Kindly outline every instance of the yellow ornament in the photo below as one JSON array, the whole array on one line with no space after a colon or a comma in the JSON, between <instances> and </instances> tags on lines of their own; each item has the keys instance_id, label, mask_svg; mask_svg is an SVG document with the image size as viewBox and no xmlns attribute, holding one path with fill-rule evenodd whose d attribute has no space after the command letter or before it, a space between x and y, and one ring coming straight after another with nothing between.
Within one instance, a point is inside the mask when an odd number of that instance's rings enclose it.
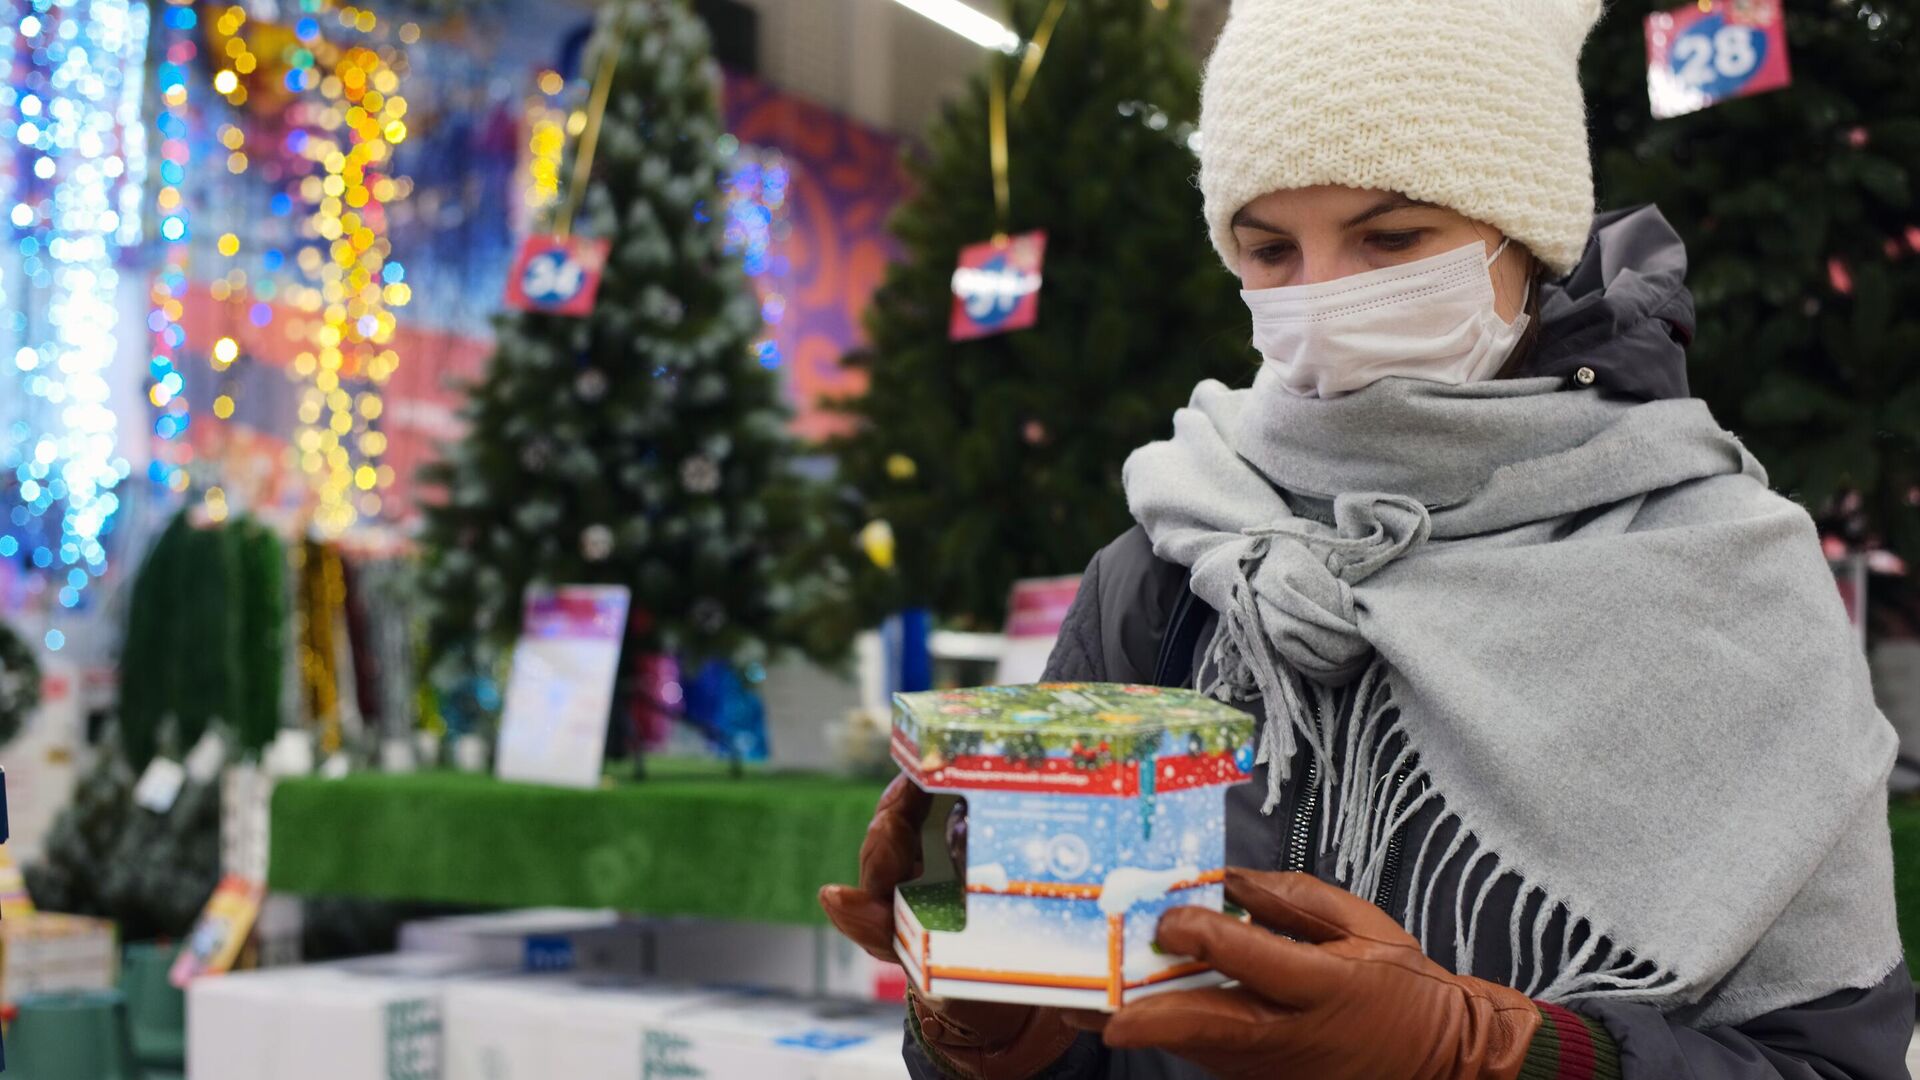
<instances>
[{"instance_id":1,"label":"yellow ornament","mask_svg":"<svg viewBox=\"0 0 1920 1080\"><path fill-rule=\"evenodd\" d=\"M895 538L889 522L882 520L874 520L866 525L859 534L859 543L869 558L879 569L890 570L894 567L896 550Z\"/></svg>"},{"instance_id":2,"label":"yellow ornament","mask_svg":"<svg viewBox=\"0 0 1920 1080\"><path fill-rule=\"evenodd\" d=\"M896 453L889 456L886 463L886 468L889 476L896 481L904 481L912 479L917 473L917 465L913 459L904 454Z\"/></svg>"}]
</instances>

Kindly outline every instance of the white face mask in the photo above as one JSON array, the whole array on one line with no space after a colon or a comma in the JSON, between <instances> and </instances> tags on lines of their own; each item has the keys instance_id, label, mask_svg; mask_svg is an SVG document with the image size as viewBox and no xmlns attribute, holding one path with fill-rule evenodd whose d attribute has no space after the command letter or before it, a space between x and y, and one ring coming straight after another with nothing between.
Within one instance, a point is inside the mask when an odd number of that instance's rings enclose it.
<instances>
[{"instance_id":1,"label":"white face mask","mask_svg":"<svg viewBox=\"0 0 1920 1080\"><path fill-rule=\"evenodd\" d=\"M1529 322L1524 313L1509 324L1498 317L1490 269L1506 246L1506 242L1488 259L1477 242L1448 253L1402 265L1314 284L1242 291L1252 315L1254 345L1274 368L1286 390L1304 397L1334 397L1357 391L1383 378L1394 376L1458 385L1492 378L1511 354Z\"/></svg>"}]
</instances>

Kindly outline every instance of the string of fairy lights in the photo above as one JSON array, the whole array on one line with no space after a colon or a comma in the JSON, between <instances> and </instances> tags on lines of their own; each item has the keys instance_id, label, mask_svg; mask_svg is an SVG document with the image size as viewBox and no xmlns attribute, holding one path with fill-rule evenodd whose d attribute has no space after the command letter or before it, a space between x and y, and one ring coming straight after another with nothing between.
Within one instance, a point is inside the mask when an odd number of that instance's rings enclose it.
<instances>
[{"instance_id":1,"label":"string of fairy lights","mask_svg":"<svg viewBox=\"0 0 1920 1080\"><path fill-rule=\"evenodd\" d=\"M175 0L0 0L1 136L16 147L17 168L0 170L0 205L13 232L0 269L0 495L0 558L20 557L44 573L68 608L108 566L105 543L128 470L110 400L108 367L119 353L115 297L121 250L149 238L157 242L147 294L141 386L151 407L152 454L146 475L159 491L196 494L216 520L228 511L219 467L203 447L235 414L244 383L234 378L269 324L293 345L286 374L299 385L293 455L312 487L311 524L324 535L383 512L382 492L391 482L382 392L401 364L395 313L412 299L407 272L389 242L390 209L412 189L393 169L394 151L408 136L405 48L420 37L417 25L384 26L375 12L326 0L295 0L284 24L254 19L242 5ZM724 135L721 149L734 159L725 190L727 244L757 281L767 330L754 349L767 368L783 364L778 330L786 310L779 245L787 234L787 168L778 154L746 148ZM539 221L558 198L564 152L586 120L562 75L543 70L525 116L524 213ZM278 235L220 180L259 187L262 161ZM153 186L146 188L149 157L142 112L149 30L154 36Z\"/></svg>"},{"instance_id":2,"label":"string of fairy lights","mask_svg":"<svg viewBox=\"0 0 1920 1080\"><path fill-rule=\"evenodd\" d=\"M10 361L0 361L0 471L5 518L0 518L0 557L24 556L54 583L61 607L77 607L90 582L108 569L104 536L119 506L118 486L130 468L119 450L107 371L117 352L117 255L141 239L147 147L141 112L150 9L136 0L16 0L0 8L6 25L4 115L0 115L0 135L17 149L6 211L18 273L10 284ZM58 629L48 632L49 649L64 643Z\"/></svg>"},{"instance_id":3,"label":"string of fairy lights","mask_svg":"<svg viewBox=\"0 0 1920 1080\"><path fill-rule=\"evenodd\" d=\"M336 533L381 510L380 489L392 484L393 469L381 463L387 440L378 423L384 409L380 389L392 378L401 360L391 343L397 326L393 312L412 298L403 263L391 258L386 205L405 193L390 173L393 148L406 139L407 100L397 91L406 64L397 50L321 42L316 22L302 21L302 39L326 44L331 59L319 84L320 100L306 103L301 156L320 166L299 181L299 197L309 211L297 264L320 294L320 320L309 350L295 358L295 375L308 380L299 407L300 430L295 440L301 463L315 489L314 523L324 533ZM374 12L343 6L336 15L342 29L370 35L379 25Z\"/></svg>"}]
</instances>

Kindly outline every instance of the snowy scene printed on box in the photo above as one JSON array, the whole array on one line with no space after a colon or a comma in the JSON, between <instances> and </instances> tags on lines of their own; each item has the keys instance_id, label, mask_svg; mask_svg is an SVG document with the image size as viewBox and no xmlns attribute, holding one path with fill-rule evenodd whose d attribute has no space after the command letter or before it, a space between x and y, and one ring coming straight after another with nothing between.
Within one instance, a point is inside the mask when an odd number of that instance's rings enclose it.
<instances>
[{"instance_id":1,"label":"snowy scene printed on box","mask_svg":"<svg viewBox=\"0 0 1920 1080\"><path fill-rule=\"evenodd\" d=\"M968 822L965 867L940 869L896 892L896 949L918 989L935 996L1110 1009L1141 995L1221 981L1202 965L1157 952L1151 943L1160 913L1176 905L1221 909L1224 854L1224 787L1246 780L1252 764L1252 717L1190 691L1102 684L1044 684L897 695L893 755L923 789L965 796ZM947 862L929 852L929 868Z\"/></svg>"}]
</instances>

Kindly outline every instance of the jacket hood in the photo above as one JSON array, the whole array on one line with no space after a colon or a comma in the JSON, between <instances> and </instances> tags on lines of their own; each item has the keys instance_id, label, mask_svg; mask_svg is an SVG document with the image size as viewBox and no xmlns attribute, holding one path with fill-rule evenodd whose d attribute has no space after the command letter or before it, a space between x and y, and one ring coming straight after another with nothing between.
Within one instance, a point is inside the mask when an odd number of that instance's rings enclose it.
<instances>
[{"instance_id":1,"label":"jacket hood","mask_svg":"<svg viewBox=\"0 0 1920 1080\"><path fill-rule=\"evenodd\" d=\"M1579 368L1591 368L1595 374L1593 385L1608 392L1649 401L1689 397L1685 349L1694 334L1695 318L1693 299L1685 284L1687 257L1683 241L1657 208L1650 205L1598 215L1583 255L1569 275L1542 287L1541 332L1522 374L1571 378Z\"/></svg>"}]
</instances>

